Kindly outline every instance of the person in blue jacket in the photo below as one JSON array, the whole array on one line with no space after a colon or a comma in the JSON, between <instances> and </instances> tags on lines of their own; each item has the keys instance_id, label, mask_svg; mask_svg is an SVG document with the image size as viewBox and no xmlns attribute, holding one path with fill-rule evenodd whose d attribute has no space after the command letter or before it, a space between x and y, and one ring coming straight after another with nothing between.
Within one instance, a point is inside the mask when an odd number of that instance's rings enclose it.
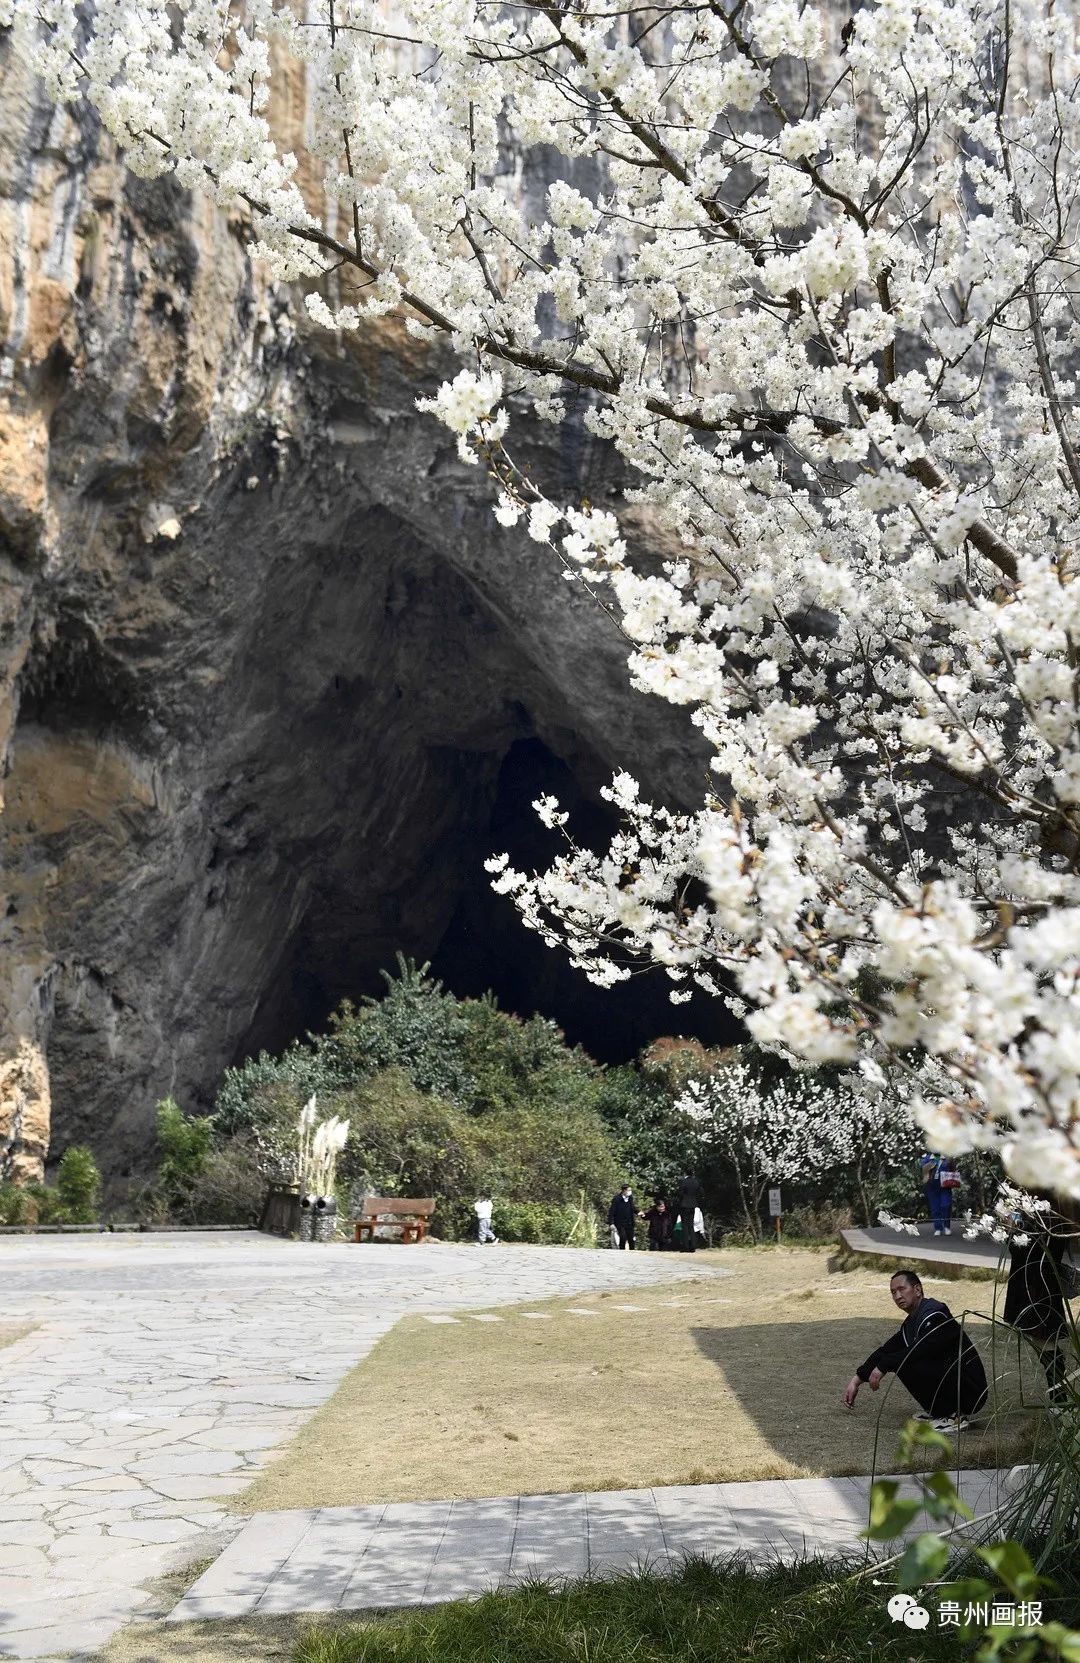
<instances>
[{"instance_id":1,"label":"person in blue jacket","mask_svg":"<svg viewBox=\"0 0 1080 1663\"><path fill-rule=\"evenodd\" d=\"M920 1277L913 1270L901 1269L890 1280L890 1294L905 1318L899 1330L860 1365L844 1392L844 1403L851 1409L862 1383L876 1391L887 1374L894 1373L921 1407L915 1418L932 1421L937 1431L962 1431L985 1404L988 1390L984 1367L975 1347L944 1303L925 1295Z\"/></svg>"},{"instance_id":2,"label":"person in blue jacket","mask_svg":"<svg viewBox=\"0 0 1080 1663\"><path fill-rule=\"evenodd\" d=\"M951 1180L955 1174L955 1163L948 1157L924 1152L920 1160L920 1172L926 1191L928 1208L935 1237L951 1235L953 1197Z\"/></svg>"}]
</instances>

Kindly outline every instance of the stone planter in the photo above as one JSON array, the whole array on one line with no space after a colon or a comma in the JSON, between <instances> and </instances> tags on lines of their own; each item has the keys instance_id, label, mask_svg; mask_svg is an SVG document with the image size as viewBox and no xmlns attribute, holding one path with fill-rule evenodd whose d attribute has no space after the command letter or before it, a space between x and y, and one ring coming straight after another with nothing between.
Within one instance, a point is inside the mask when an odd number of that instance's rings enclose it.
<instances>
[{"instance_id":1,"label":"stone planter","mask_svg":"<svg viewBox=\"0 0 1080 1663\"><path fill-rule=\"evenodd\" d=\"M315 1240L315 1222L316 1216L315 1207L316 1197L306 1194L300 1197L299 1240L309 1242Z\"/></svg>"},{"instance_id":2,"label":"stone planter","mask_svg":"<svg viewBox=\"0 0 1080 1663\"><path fill-rule=\"evenodd\" d=\"M319 1242L333 1241L337 1231L337 1209L336 1200L333 1196L315 1198L313 1210L313 1232L312 1239Z\"/></svg>"}]
</instances>

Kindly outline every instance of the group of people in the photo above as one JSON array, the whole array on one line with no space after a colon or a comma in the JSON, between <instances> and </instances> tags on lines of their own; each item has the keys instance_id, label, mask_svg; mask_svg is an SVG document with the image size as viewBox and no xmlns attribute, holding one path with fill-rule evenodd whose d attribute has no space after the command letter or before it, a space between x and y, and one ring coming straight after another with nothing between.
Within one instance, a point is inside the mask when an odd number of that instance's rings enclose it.
<instances>
[{"instance_id":1,"label":"group of people","mask_svg":"<svg viewBox=\"0 0 1080 1663\"><path fill-rule=\"evenodd\" d=\"M637 1218L642 1216L647 1226L649 1251L676 1250L694 1253L700 1240L705 1245L705 1227L701 1204L701 1188L697 1179L687 1172L678 1180L670 1197L662 1188L655 1192L650 1206L640 1214L631 1184L625 1183L612 1200L608 1215L612 1246L622 1250L635 1249Z\"/></svg>"}]
</instances>

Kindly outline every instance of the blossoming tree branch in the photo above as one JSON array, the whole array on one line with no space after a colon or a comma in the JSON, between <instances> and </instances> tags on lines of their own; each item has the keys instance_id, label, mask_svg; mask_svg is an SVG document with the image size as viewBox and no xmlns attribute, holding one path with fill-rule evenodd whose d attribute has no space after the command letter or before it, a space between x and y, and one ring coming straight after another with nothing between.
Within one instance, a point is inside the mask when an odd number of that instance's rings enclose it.
<instances>
[{"instance_id":1,"label":"blossoming tree branch","mask_svg":"<svg viewBox=\"0 0 1080 1663\"><path fill-rule=\"evenodd\" d=\"M742 1001L755 1037L809 1063L840 1062L909 1103L935 1147L999 1146L1017 1180L1080 1196L1080 464L1076 422L1079 49L1073 8L1035 0L874 0L852 7L769 0L485 4L485 0L234 0L0 0L59 101L88 101L140 175L166 174L250 216L253 249L282 281L307 280L309 310L328 327L357 330L371 314L399 311L417 334L446 336L464 367L428 404L497 475L496 519L526 524L619 617L636 685L684 707L713 750L713 786L692 814L650 805L626 774L610 788L624 823L608 850L574 846L543 875L495 870L527 921L601 983L619 979L644 957L667 967L677 999L694 986ZM619 449L635 481L628 496L667 562L636 569L615 514L547 498L515 461L510 414L521 407L557 423L567 388L588 403L587 426ZM310 155L324 166L326 212L312 212L266 118L273 82L300 62L311 90ZM540 147L558 172L539 224L516 188L520 156ZM338 307L340 270L353 274L356 303Z\"/></svg>"}]
</instances>

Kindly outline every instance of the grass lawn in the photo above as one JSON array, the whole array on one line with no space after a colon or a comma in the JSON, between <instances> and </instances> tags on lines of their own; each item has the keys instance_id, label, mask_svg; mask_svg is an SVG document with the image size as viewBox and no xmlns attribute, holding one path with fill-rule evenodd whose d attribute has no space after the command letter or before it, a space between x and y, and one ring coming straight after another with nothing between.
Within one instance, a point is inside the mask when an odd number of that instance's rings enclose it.
<instances>
[{"instance_id":1,"label":"grass lawn","mask_svg":"<svg viewBox=\"0 0 1080 1663\"><path fill-rule=\"evenodd\" d=\"M852 1578L849 1566L813 1562L754 1571L739 1562L690 1561L673 1577L628 1573L608 1581L583 1581L558 1590L542 1586L492 1594L479 1600L411 1613L404 1621L377 1620L324 1633L315 1627L298 1643L294 1663L628 1663L918 1663L954 1662L968 1650L952 1628L938 1624L934 1596L931 1625L917 1634L887 1617L886 1604L892 1589L874 1587L869 1578Z\"/></svg>"},{"instance_id":2,"label":"grass lawn","mask_svg":"<svg viewBox=\"0 0 1080 1663\"><path fill-rule=\"evenodd\" d=\"M419 1316L403 1320L350 1375L286 1450L234 1504L239 1512L419 1499L625 1488L744 1479L852 1474L892 1470L898 1431L914 1405L897 1382L874 1396L865 1388L852 1412L840 1396L855 1367L900 1321L888 1293L889 1266L830 1275L826 1250L769 1248L703 1252L701 1262L731 1271L730 1277L584 1296L492 1312L504 1320L434 1325ZM961 1435L958 1458L965 1466L1010 1464L1026 1451L1032 1413L1018 1408L1017 1346L977 1321L972 1330L990 1367L993 1348L1002 1406L982 1431ZM994 1288L985 1282L927 1280L928 1292L945 1299L955 1314L992 1311ZM1028 1401L1042 1397L1033 1360L1024 1356L1024 1390Z\"/></svg>"},{"instance_id":3,"label":"grass lawn","mask_svg":"<svg viewBox=\"0 0 1080 1663\"><path fill-rule=\"evenodd\" d=\"M528 1586L437 1607L328 1622L307 1617L250 1619L244 1622L140 1625L111 1642L101 1663L629 1663L737 1663L914 1663L952 1663L963 1651L954 1630L934 1624L918 1636L889 1620L885 1608L889 1590L850 1578L850 1567L813 1563L751 1571L745 1564L691 1561L673 1577L632 1571L610 1579L577 1581L562 1587Z\"/></svg>"}]
</instances>

